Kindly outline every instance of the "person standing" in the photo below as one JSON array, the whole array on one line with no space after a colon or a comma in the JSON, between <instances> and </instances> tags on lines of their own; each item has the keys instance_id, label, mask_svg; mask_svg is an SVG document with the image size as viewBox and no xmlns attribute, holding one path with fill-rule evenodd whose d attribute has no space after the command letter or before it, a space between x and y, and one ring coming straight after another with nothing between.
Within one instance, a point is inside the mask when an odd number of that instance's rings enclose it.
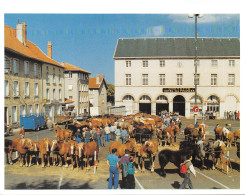
<instances>
[{"instance_id":1,"label":"person standing","mask_svg":"<svg viewBox=\"0 0 245 195\"><path fill-rule=\"evenodd\" d=\"M227 116L226 117L227 113L226 110L225 112L224 110L224 120L226 120Z\"/></svg>"},{"instance_id":2,"label":"person standing","mask_svg":"<svg viewBox=\"0 0 245 195\"><path fill-rule=\"evenodd\" d=\"M125 155L121 157L120 161L119 162L119 166L122 171L122 182L121 189L127 188L126 187L127 182L126 178L127 176L125 172L125 166L128 166L128 164L130 161L129 162L130 157L129 154L129 150L126 149L125 151Z\"/></svg>"},{"instance_id":3,"label":"person standing","mask_svg":"<svg viewBox=\"0 0 245 195\"><path fill-rule=\"evenodd\" d=\"M97 131L94 127L92 134L93 141L94 141L98 143Z\"/></svg>"},{"instance_id":4,"label":"person standing","mask_svg":"<svg viewBox=\"0 0 245 195\"><path fill-rule=\"evenodd\" d=\"M236 109L234 112L234 117L236 121L237 119L237 114Z\"/></svg>"},{"instance_id":5,"label":"person standing","mask_svg":"<svg viewBox=\"0 0 245 195\"><path fill-rule=\"evenodd\" d=\"M237 115L237 120L239 120L240 114L238 110Z\"/></svg>"},{"instance_id":6,"label":"person standing","mask_svg":"<svg viewBox=\"0 0 245 195\"><path fill-rule=\"evenodd\" d=\"M98 145L100 148L101 144L101 141L100 128L98 125L96 130L97 132L97 137Z\"/></svg>"},{"instance_id":7,"label":"person standing","mask_svg":"<svg viewBox=\"0 0 245 195\"><path fill-rule=\"evenodd\" d=\"M105 129L104 130L103 125L100 130L100 134L101 144L102 147L105 147L105 142L106 142L105 138L106 134Z\"/></svg>"},{"instance_id":8,"label":"person standing","mask_svg":"<svg viewBox=\"0 0 245 195\"><path fill-rule=\"evenodd\" d=\"M92 136L88 128L85 133L85 137L84 135L85 139L85 143L89 143Z\"/></svg>"},{"instance_id":9,"label":"person standing","mask_svg":"<svg viewBox=\"0 0 245 195\"><path fill-rule=\"evenodd\" d=\"M115 133L116 129L116 125L115 127L114 122L110 128L110 137L112 141L115 141L116 137Z\"/></svg>"},{"instance_id":10,"label":"person standing","mask_svg":"<svg viewBox=\"0 0 245 195\"><path fill-rule=\"evenodd\" d=\"M105 140L106 142L110 142L110 124L109 126L107 125L106 124L105 131L106 135L105 136Z\"/></svg>"},{"instance_id":11,"label":"person standing","mask_svg":"<svg viewBox=\"0 0 245 195\"><path fill-rule=\"evenodd\" d=\"M112 189L112 181L114 175L114 189L117 189L118 187L119 171L120 167L119 169L119 159L115 153L116 153L117 149L113 148L115 149L112 149L112 154L109 154L107 158L107 164L109 167L109 174L110 172L109 180L108 189Z\"/></svg>"},{"instance_id":12,"label":"person standing","mask_svg":"<svg viewBox=\"0 0 245 195\"><path fill-rule=\"evenodd\" d=\"M23 124L19 132L19 134L21 138L25 138L25 132Z\"/></svg>"},{"instance_id":13,"label":"person standing","mask_svg":"<svg viewBox=\"0 0 245 195\"><path fill-rule=\"evenodd\" d=\"M133 164L134 160L135 159L131 156L129 160L130 162L128 164L128 174L126 178L126 189L135 189L135 179L134 175L135 171L135 166Z\"/></svg>"},{"instance_id":14,"label":"person standing","mask_svg":"<svg viewBox=\"0 0 245 195\"><path fill-rule=\"evenodd\" d=\"M196 172L191 161L192 159L192 157L189 153L187 156L187 160L184 161L184 165L183 166L185 165L187 170L184 174L183 172L184 176L184 180L182 184L180 185L179 189L185 189L185 188L188 183L189 188L192 189L193 189L192 180L191 182L190 173L192 173L196 179Z\"/></svg>"},{"instance_id":15,"label":"person standing","mask_svg":"<svg viewBox=\"0 0 245 195\"><path fill-rule=\"evenodd\" d=\"M77 131L74 135L76 139L75 140L79 143L83 142L82 141L81 138L82 136L80 132L80 129L77 129Z\"/></svg>"},{"instance_id":16,"label":"person standing","mask_svg":"<svg viewBox=\"0 0 245 195\"><path fill-rule=\"evenodd\" d=\"M115 132L116 137L116 141L120 141L119 140L121 136L121 127L119 127Z\"/></svg>"},{"instance_id":17,"label":"person standing","mask_svg":"<svg viewBox=\"0 0 245 195\"><path fill-rule=\"evenodd\" d=\"M128 136L128 134L125 128L124 127L122 133L121 131L121 135L122 143L124 143L125 142Z\"/></svg>"}]
</instances>

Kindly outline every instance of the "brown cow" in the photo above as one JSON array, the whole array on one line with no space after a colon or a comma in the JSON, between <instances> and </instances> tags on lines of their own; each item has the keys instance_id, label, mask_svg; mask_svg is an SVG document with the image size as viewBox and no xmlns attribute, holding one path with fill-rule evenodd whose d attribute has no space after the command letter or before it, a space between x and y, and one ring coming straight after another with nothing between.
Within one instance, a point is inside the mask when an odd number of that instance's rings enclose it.
<instances>
[{"instance_id":1,"label":"brown cow","mask_svg":"<svg viewBox=\"0 0 245 195\"><path fill-rule=\"evenodd\" d=\"M82 142L78 144L75 151L76 159L77 168L79 169L80 161L82 161L81 164L81 170L83 167L83 163L82 159L83 161L82 155L83 157L84 143L85 142Z\"/></svg>"},{"instance_id":2,"label":"brown cow","mask_svg":"<svg viewBox=\"0 0 245 195\"><path fill-rule=\"evenodd\" d=\"M137 149L137 144L135 139L134 138L130 138L126 140L124 144L122 144L122 143L118 141L114 142L111 143L109 149L110 153L112 153L112 149L117 149L117 152L115 154L119 157L121 157L125 155L125 151L126 149L129 150L130 153L134 153L134 154L139 151Z\"/></svg>"},{"instance_id":3,"label":"brown cow","mask_svg":"<svg viewBox=\"0 0 245 195\"><path fill-rule=\"evenodd\" d=\"M63 140L67 141L71 139L72 135L72 131L68 129L64 129L64 130L58 125L56 125L55 128L57 139L57 141L63 141Z\"/></svg>"},{"instance_id":4,"label":"brown cow","mask_svg":"<svg viewBox=\"0 0 245 195\"><path fill-rule=\"evenodd\" d=\"M240 139L240 130L236 130L234 133L234 141L236 147L237 139Z\"/></svg>"},{"instance_id":5,"label":"brown cow","mask_svg":"<svg viewBox=\"0 0 245 195\"><path fill-rule=\"evenodd\" d=\"M76 163L76 150L78 146L78 143L76 141L72 140L70 140L69 142L68 140L68 144L70 145L69 153L67 154L69 155L71 159L72 169L74 169L74 160Z\"/></svg>"},{"instance_id":6,"label":"brown cow","mask_svg":"<svg viewBox=\"0 0 245 195\"><path fill-rule=\"evenodd\" d=\"M141 161L142 167L141 172L145 172L145 161L147 158L151 158L150 159L151 172L154 172L154 163L155 157L158 151L158 142L155 140L149 140L145 142L141 149L140 153L141 157ZM140 165L139 168L140 170Z\"/></svg>"},{"instance_id":7,"label":"brown cow","mask_svg":"<svg viewBox=\"0 0 245 195\"><path fill-rule=\"evenodd\" d=\"M87 160L87 164L85 165L87 165L86 170L89 170L90 168L89 158L91 157L93 158L93 162L95 157L94 155L96 150L96 161L94 163L94 166L96 166L98 161L98 157L99 149L97 142L93 141L88 143L87 143L83 145L84 149L83 152L84 156Z\"/></svg>"},{"instance_id":8,"label":"brown cow","mask_svg":"<svg viewBox=\"0 0 245 195\"><path fill-rule=\"evenodd\" d=\"M39 155L40 143L37 141L32 141L33 146L33 150L31 151L30 149L27 154L30 158L29 166L33 165L32 164L32 158L33 154L35 156L36 164L39 165Z\"/></svg>"},{"instance_id":9,"label":"brown cow","mask_svg":"<svg viewBox=\"0 0 245 195\"><path fill-rule=\"evenodd\" d=\"M26 166L28 166L27 155L28 150L33 150L33 147L31 139L27 138L22 138L24 139L18 138L14 138L12 141L12 150L10 150L10 157L11 163L9 164L12 164L12 153L13 151L17 151L19 155L20 159L20 165L22 168L23 164L23 159L25 159Z\"/></svg>"},{"instance_id":10,"label":"brown cow","mask_svg":"<svg viewBox=\"0 0 245 195\"><path fill-rule=\"evenodd\" d=\"M219 140L217 139L222 140L223 134L223 128L221 127L217 124L214 130L215 132L215 140Z\"/></svg>"},{"instance_id":11,"label":"brown cow","mask_svg":"<svg viewBox=\"0 0 245 195\"><path fill-rule=\"evenodd\" d=\"M40 143L39 148L41 156L42 168L46 167L45 166L45 158L47 161L47 166L50 167L50 155L52 143L51 143L50 139L46 138L42 138L44 139L40 140Z\"/></svg>"}]
</instances>

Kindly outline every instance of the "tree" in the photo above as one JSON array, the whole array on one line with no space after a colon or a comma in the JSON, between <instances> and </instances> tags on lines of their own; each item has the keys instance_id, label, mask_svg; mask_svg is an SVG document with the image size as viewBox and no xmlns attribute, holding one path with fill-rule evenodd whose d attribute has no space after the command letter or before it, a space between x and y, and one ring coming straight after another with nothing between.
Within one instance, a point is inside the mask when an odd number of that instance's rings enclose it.
<instances>
[{"instance_id":1,"label":"tree","mask_svg":"<svg viewBox=\"0 0 245 195\"><path fill-rule=\"evenodd\" d=\"M107 84L108 87L107 92L107 102L115 103L114 102L114 100L115 96L114 98L115 94L115 86L112 84Z\"/></svg>"}]
</instances>

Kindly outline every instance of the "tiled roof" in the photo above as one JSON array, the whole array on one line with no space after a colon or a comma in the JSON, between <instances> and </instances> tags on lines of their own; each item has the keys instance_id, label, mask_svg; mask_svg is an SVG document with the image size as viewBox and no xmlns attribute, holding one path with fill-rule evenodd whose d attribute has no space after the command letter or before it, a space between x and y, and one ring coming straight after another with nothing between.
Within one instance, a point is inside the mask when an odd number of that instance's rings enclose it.
<instances>
[{"instance_id":1,"label":"tiled roof","mask_svg":"<svg viewBox=\"0 0 245 195\"><path fill-rule=\"evenodd\" d=\"M89 77L89 87L90 89L95 88L100 88L100 84L102 83L103 78L101 77L99 77L99 84L96 84L96 77Z\"/></svg>"},{"instance_id":2,"label":"tiled roof","mask_svg":"<svg viewBox=\"0 0 245 195\"><path fill-rule=\"evenodd\" d=\"M114 56L114 58L128 58L133 57L131 58L137 57L141 58L142 57L148 58L161 57L191 57L191 58L195 56L195 38L139 38L137 39L120 39L118 40ZM240 57L240 39L236 38L198 38L197 45L198 48L197 53L198 57L223 57L227 56L231 57Z\"/></svg>"},{"instance_id":3,"label":"tiled roof","mask_svg":"<svg viewBox=\"0 0 245 195\"><path fill-rule=\"evenodd\" d=\"M64 67L59 63L50 58L39 49L36 45L31 42L27 40L26 42L26 46L23 45L16 37L16 29L10 27L5 25L4 28L4 43L5 48L8 48L17 52L30 58L36 59L36 60L51 64L58 65L56 66Z\"/></svg>"},{"instance_id":4,"label":"tiled roof","mask_svg":"<svg viewBox=\"0 0 245 195\"><path fill-rule=\"evenodd\" d=\"M64 64L65 70L70 71L81 71L86 73L91 74L91 73L80 68L73 65L69 64L65 62L60 62L63 66Z\"/></svg>"}]
</instances>

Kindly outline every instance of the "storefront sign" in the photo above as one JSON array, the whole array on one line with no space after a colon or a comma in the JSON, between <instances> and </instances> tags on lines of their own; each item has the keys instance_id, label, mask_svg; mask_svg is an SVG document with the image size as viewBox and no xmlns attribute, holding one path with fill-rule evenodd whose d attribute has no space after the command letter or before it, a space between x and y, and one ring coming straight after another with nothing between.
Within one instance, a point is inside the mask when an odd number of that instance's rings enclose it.
<instances>
[{"instance_id":1,"label":"storefront sign","mask_svg":"<svg viewBox=\"0 0 245 195\"><path fill-rule=\"evenodd\" d=\"M195 92L195 88L163 88L163 90L161 91L166 92L183 92L181 93L188 92Z\"/></svg>"}]
</instances>

